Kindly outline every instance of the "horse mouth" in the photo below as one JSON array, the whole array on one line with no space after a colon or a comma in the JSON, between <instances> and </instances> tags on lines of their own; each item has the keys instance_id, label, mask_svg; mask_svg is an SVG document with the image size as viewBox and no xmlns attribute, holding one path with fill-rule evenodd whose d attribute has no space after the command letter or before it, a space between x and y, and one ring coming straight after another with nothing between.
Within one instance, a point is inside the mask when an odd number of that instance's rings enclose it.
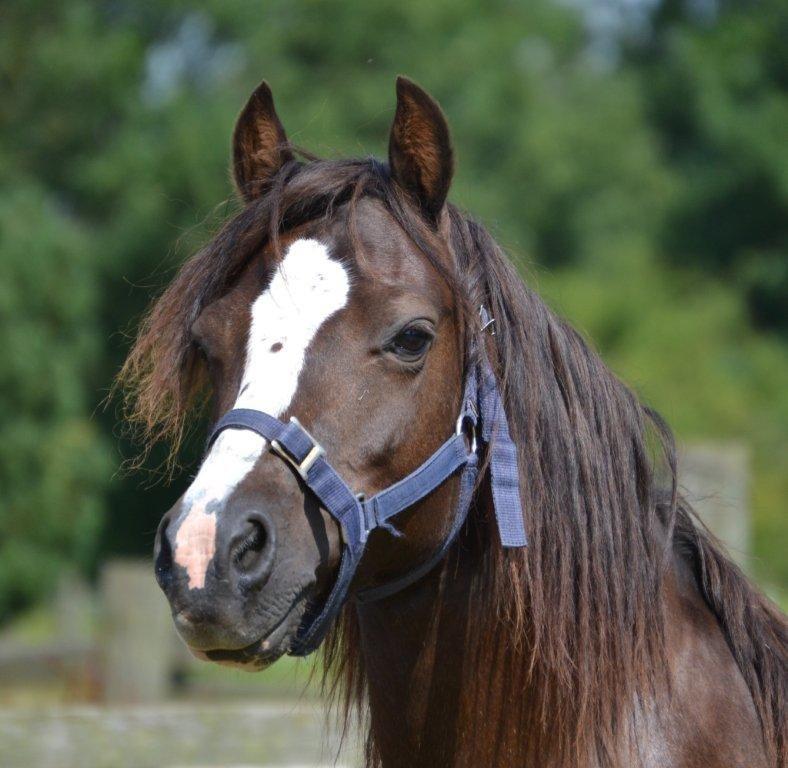
<instances>
[{"instance_id":1,"label":"horse mouth","mask_svg":"<svg viewBox=\"0 0 788 768\"><path fill-rule=\"evenodd\" d=\"M234 649L219 648L202 650L187 646L192 655L197 659L252 672L264 670L289 651L291 641L296 634L300 621L299 601L296 601L267 634L245 647Z\"/></svg>"},{"instance_id":2,"label":"horse mouth","mask_svg":"<svg viewBox=\"0 0 788 768\"><path fill-rule=\"evenodd\" d=\"M275 662L286 651L270 650L267 646L269 641L262 639L243 648L234 650L217 649L205 651L200 651L190 648L190 652L197 658L203 661L210 661L218 664L248 671L262 671Z\"/></svg>"}]
</instances>

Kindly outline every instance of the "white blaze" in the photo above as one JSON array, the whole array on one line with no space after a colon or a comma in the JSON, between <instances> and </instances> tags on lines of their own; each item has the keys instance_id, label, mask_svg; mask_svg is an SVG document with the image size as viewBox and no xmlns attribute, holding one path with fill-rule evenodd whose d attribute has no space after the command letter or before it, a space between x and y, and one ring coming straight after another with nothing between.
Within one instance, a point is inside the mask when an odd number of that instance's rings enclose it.
<instances>
[{"instance_id":1,"label":"white blaze","mask_svg":"<svg viewBox=\"0 0 788 768\"><path fill-rule=\"evenodd\" d=\"M346 304L350 286L347 272L340 263L331 259L326 245L314 239L299 239L291 244L266 290L253 302L244 373L234 408L253 408L279 417L288 407L296 392L307 349L321 325ZM190 588L204 588L206 570L215 553L216 510L253 467L265 448L266 440L248 430L227 429L219 435L184 498L184 510L176 536L174 560L187 570Z\"/></svg>"}]
</instances>

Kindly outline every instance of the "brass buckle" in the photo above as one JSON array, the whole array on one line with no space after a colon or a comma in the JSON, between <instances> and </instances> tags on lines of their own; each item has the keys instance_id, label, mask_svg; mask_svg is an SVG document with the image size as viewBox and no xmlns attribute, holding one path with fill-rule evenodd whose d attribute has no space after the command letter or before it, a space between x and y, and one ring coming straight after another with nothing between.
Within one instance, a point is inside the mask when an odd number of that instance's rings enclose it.
<instances>
[{"instance_id":1,"label":"brass buckle","mask_svg":"<svg viewBox=\"0 0 788 768\"><path fill-rule=\"evenodd\" d=\"M270 446L273 452L292 466L305 482L307 479L307 473L316 460L325 454L324 449L306 429L302 425L295 416L291 416L290 421L298 426L314 445L300 463L296 461L292 455L276 440L270 441Z\"/></svg>"}]
</instances>

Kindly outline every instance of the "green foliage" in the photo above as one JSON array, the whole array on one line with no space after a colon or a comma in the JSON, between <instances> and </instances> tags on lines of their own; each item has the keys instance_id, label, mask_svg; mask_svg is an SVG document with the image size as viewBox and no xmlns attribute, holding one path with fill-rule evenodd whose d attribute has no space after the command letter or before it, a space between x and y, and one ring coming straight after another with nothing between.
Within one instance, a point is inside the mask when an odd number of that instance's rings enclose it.
<instances>
[{"instance_id":1,"label":"green foliage","mask_svg":"<svg viewBox=\"0 0 788 768\"><path fill-rule=\"evenodd\" d=\"M489 225L542 291L592 338L613 367L671 420L681 438L719 437L743 439L754 447L756 548L761 576L788 586L783 502L788 494L788 369L786 327L788 156L783 136L788 112L784 9L778 0L756 6L725 4L715 20L695 20L665 1L651 26L626 41L619 65L599 61L579 13L551 0L530 2L306 0L163 2L8 0L0 40L0 309L0 424L0 617L15 603L44 593L61 563L89 566L110 552L148 552L158 517L181 487L144 489L138 476L115 476L116 413L96 409L127 349L127 336L152 295L229 210L228 145L234 117L261 76L269 79L291 139L324 156L384 154L396 73L404 72L429 88L443 104L454 130L459 167L452 197Z\"/></svg>"},{"instance_id":2,"label":"green foliage","mask_svg":"<svg viewBox=\"0 0 788 768\"><path fill-rule=\"evenodd\" d=\"M788 335L788 143L785 139L788 122L788 57L784 43L788 34L788 6L781 0L766 0L758 4L728 3L714 24L692 25L682 18L667 17L658 24L649 45L636 48L631 58L639 64L648 119L658 133L668 164L681 180L663 236L664 249L679 264L687 259L713 275L738 281L751 317L759 325Z\"/></svg>"},{"instance_id":3,"label":"green foliage","mask_svg":"<svg viewBox=\"0 0 788 768\"><path fill-rule=\"evenodd\" d=\"M103 514L102 494L112 467L107 451L108 444L89 419L92 395L89 387L100 351L100 332L94 321L98 296L94 260L89 239L33 185L19 184L0 198L0 345L4 355L0 371L0 422L4 426L0 443L0 593L0 616L49 587L53 577L66 562L88 565Z\"/></svg>"}]
</instances>

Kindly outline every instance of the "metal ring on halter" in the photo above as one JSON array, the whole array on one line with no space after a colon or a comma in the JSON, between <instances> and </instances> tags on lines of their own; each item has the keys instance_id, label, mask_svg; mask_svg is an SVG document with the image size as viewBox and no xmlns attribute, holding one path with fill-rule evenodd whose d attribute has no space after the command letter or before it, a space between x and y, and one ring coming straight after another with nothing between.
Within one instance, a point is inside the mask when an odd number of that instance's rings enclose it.
<instances>
[{"instance_id":1,"label":"metal ring on halter","mask_svg":"<svg viewBox=\"0 0 788 768\"><path fill-rule=\"evenodd\" d=\"M465 424L466 420L470 422L470 441L471 453L477 453L477 443L476 428L473 422L466 413L461 413L456 422L455 434L462 435L465 431Z\"/></svg>"}]
</instances>

